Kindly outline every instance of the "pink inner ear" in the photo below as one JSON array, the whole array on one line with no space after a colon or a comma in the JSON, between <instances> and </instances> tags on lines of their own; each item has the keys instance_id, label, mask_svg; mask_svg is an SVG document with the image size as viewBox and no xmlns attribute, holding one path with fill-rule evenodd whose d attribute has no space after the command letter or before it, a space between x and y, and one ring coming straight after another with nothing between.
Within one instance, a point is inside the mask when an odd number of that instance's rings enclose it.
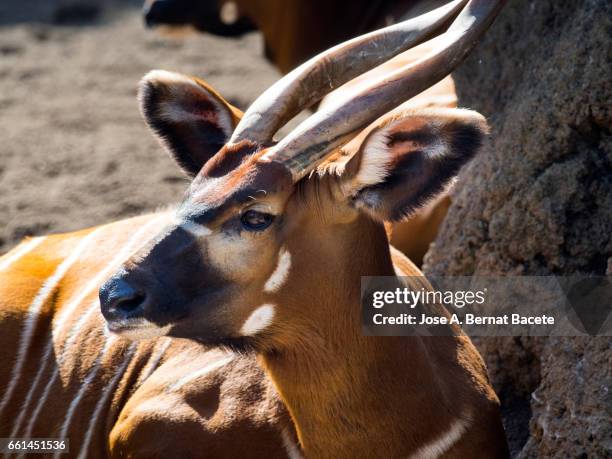
<instances>
[{"instance_id":1,"label":"pink inner ear","mask_svg":"<svg viewBox=\"0 0 612 459\"><path fill-rule=\"evenodd\" d=\"M194 90L188 90L178 98L166 100L160 103L159 115L168 121L176 123L190 123L196 121L200 121L209 122L213 124L218 124L218 109L213 101L204 98Z\"/></svg>"},{"instance_id":2,"label":"pink inner ear","mask_svg":"<svg viewBox=\"0 0 612 459\"><path fill-rule=\"evenodd\" d=\"M418 116L411 116L390 122L372 131L370 135L365 139L361 148L360 163L354 180L356 187L372 186L382 183L405 157L413 152L421 152L434 155L443 153L444 147L436 128L430 119Z\"/></svg>"},{"instance_id":3,"label":"pink inner ear","mask_svg":"<svg viewBox=\"0 0 612 459\"><path fill-rule=\"evenodd\" d=\"M217 108L213 102L207 99L203 99L202 96L194 91L190 91L191 94L187 95L185 102L181 101L181 105L183 110L203 120L213 122L218 118L216 112Z\"/></svg>"},{"instance_id":4,"label":"pink inner ear","mask_svg":"<svg viewBox=\"0 0 612 459\"><path fill-rule=\"evenodd\" d=\"M397 119L373 132L366 140L362 147L359 168L354 185L357 187L355 205L379 220L396 221L411 213L443 191L453 178L458 174L460 169L479 149L486 131L486 124L481 115L465 110L430 110L419 113L406 113L405 118Z\"/></svg>"},{"instance_id":5,"label":"pink inner ear","mask_svg":"<svg viewBox=\"0 0 612 459\"><path fill-rule=\"evenodd\" d=\"M438 123L434 120L418 116L414 116L391 124L387 129L389 141L388 146L392 149L398 145L401 149L407 148L411 149L412 147L420 149L426 149L428 144L438 143L441 133L438 127Z\"/></svg>"}]
</instances>

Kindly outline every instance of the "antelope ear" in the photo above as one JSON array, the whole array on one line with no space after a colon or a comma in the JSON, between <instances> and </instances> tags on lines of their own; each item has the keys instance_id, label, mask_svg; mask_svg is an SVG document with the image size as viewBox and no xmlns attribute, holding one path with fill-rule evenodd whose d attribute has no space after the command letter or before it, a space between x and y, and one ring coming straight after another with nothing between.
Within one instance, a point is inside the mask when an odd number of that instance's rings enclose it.
<instances>
[{"instance_id":1,"label":"antelope ear","mask_svg":"<svg viewBox=\"0 0 612 459\"><path fill-rule=\"evenodd\" d=\"M403 113L388 120L370 132L357 152L347 164L342 176L343 188L351 198L355 207L382 221L397 221L407 216L445 189L464 164L476 154L489 130L483 116L475 112L461 109L431 109Z\"/></svg>"},{"instance_id":2,"label":"antelope ear","mask_svg":"<svg viewBox=\"0 0 612 459\"><path fill-rule=\"evenodd\" d=\"M159 70L154 70L146 75L139 84L139 98L141 111L148 125L165 148L187 174L192 177L196 175L207 161L227 142L243 113L225 101L220 95L204 82L198 79L176 73Z\"/></svg>"}]
</instances>

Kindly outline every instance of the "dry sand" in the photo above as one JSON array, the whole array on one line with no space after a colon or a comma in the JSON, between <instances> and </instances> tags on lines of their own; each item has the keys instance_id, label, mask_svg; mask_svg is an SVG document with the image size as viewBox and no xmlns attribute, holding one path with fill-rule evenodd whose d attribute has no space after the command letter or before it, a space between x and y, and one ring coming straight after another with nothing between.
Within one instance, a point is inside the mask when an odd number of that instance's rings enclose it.
<instances>
[{"instance_id":1,"label":"dry sand","mask_svg":"<svg viewBox=\"0 0 612 459\"><path fill-rule=\"evenodd\" d=\"M148 70L159 68L200 76L209 82L231 102L244 109L259 93L278 78L278 72L262 58L261 37L256 33L237 40L195 35L180 39L171 39L143 29L138 2L76 2L78 8L66 7L67 2L49 0L24 2L20 0L2 0L0 7L0 253L10 249L25 236L74 230L145 212L180 200L188 182L150 134L140 116L136 100L136 83Z\"/></svg>"}]
</instances>

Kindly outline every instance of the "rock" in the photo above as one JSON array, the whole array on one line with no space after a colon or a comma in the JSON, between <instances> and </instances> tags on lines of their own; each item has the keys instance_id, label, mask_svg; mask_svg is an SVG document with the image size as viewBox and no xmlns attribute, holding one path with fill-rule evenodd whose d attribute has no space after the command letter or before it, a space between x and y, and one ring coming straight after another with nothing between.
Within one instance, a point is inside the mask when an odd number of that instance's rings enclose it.
<instances>
[{"instance_id":1,"label":"rock","mask_svg":"<svg viewBox=\"0 0 612 459\"><path fill-rule=\"evenodd\" d=\"M464 172L455 190L454 202L435 242L424 260L427 275L561 275L579 273L612 274L612 103L612 40L612 3L603 1L516 0L508 3L481 44L454 75L461 106L472 107L487 116L492 126L492 140ZM604 338L482 338L475 340L488 364L490 374L502 402L511 449L519 457L612 457L612 403L611 394L612 342Z\"/></svg>"}]
</instances>

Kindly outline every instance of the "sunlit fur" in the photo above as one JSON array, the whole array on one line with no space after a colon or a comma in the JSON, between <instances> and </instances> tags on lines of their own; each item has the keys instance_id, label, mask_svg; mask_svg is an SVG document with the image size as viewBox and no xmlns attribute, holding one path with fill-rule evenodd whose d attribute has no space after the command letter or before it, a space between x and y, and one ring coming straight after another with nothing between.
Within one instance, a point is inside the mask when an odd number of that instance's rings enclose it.
<instances>
[{"instance_id":1,"label":"sunlit fur","mask_svg":"<svg viewBox=\"0 0 612 459\"><path fill-rule=\"evenodd\" d=\"M97 285L83 297L83 287L105 271L117 269L116 256L129 249L128 254L146 243L174 219L171 213L159 213L126 220L104 226L94 235L91 230L28 240L0 259L0 363L1 398L6 396L0 415L0 436L37 438L64 433L70 440L71 457L84 459L113 457L199 457L204 450L214 458L259 457L286 458L287 431L295 438L289 418L274 389L252 355L237 355L220 350L207 350L192 342L161 337L133 343L127 339L106 335L97 297ZM73 261L56 276L57 280L37 314L28 314L28 309L63 263L72 257ZM23 326L27 320L35 324L24 355L18 357L15 346L25 337ZM69 307L74 309L62 326L54 320ZM44 359L46 348L51 342L53 351ZM244 399L252 400L249 406L244 406ZM13 380L15 388L7 395ZM76 307L70 306L81 296Z\"/></svg>"},{"instance_id":2,"label":"sunlit fur","mask_svg":"<svg viewBox=\"0 0 612 459\"><path fill-rule=\"evenodd\" d=\"M422 205L418 210L402 220L387 224L388 233L393 246L397 248L409 257L411 261L420 266L424 257L436 235L450 205L450 195L447 190ZM323 99L319 109L324 109L349 98L355 93L377 79L417 60L433 50L432 44L428 42L401 54L382 65L360 76L346 84ZM389 119L390 115L407 110L420 110L434 108L457 108L457 98L455 86L451 76L447 76L443 80L406 102L383 118ZM348 151L353 151L359 147L365 138L380 123L374 122L349 143ZM384 166L374 166L374 174L385 172ZM385 135L382 131L376 138L383 140Z\"/></svg>"},{"instance_id":3,"label":"sunlit fur","mask_svg":"<svg viewBox=\"0 0 612 459\"><path fill-rule=\"evenodd\" d=\"M468 338L459 335L433 338L363 337L359 309L361 275L412 275L413 288L427 287L427 281L410 261L389 246L382 219L409 212L444 188L461 163L474 154L484 130L482 118L472 113L401 112L376 123L352 145L332 155L339 163L325 163L313 176L295 184L280 164L259 162L267 147L246 142L216 149L226 131L222 119L237 120L236 111L202 81L155 73L140 86L144 115L167 149L194 180L177 210L118 222L91 230L28 242L0 260L0 386L13 388L3 393L0 436L46 437L51 431L67 434L75 457L151 457L197 457L203 453L211 457L313 457L328 458L436 456L457 457L505 457L507 453L497 399L488 381L483 362ZM105 331L95 290L107 278L106 287L122 279L147 292L140 312L123 323L105 300L101 306L116 334ZM427 168L436 160L444 173L431 176L422 194L414 183L402 192L401 179L414 171L410 155L420 156ZM276 216L267 229L253 232L242 227L241 216L249 208ZM146 334L165 333L216 346L209 351L192 341L162 337L132 343L120 335L138 333L139 326ZM363 173L364 159L384 162L384 174ZM375 145L367 144L370 131L389 129ZM165 110L174 103L185 104L170 117ZM434 142L435 156L422 153ZM205 126L211 137L203 136L197 126ZM244 351L234 356L225 347Z\"/></svg>"},{"instance_id":4,"label":"sunlit fur","mask_svg":"<svg viewBox=\"0 0 612 459\"><path fill-rule=\"evenodd\" d=\"M402 109L378 121L358 142L336 153L314 174L294 185L290 171L266 157L267 147L248 143L228 144L209 160L195 177L176 214L182 225L170 227L150 246L135 254L101 289L102 309L110 325L120 324L124 310L109 298L116 284L147 293L136 309L138 317L169 329L168 335L259 354L261 363L291 415L301 448L306 457L399 457L436 452L465 457L504 457L506 449L496 398L488 382L484 365L469 339L450 329L456 336L429 338L363 337L360 321L360 280L363 275L393 276L396 271L420 277L412 287L428 287L421 274L409 261L390 249L383 223L412 212L447 187L462 166L477 152L487 129L484 119L474 112L457 110ZM241 216L250 210L270 214L270 225L256 230L245 227ZM181 163L188 162L194 153L190 148L171 151ZM202 232L184 228L185 222L206 227ZM417 422L405 422L410 413L421 413ZM155 107L145 107L144 113L156 113ZM172 90L156 87L165 95Z\"/></svg>"}]
</instances>

